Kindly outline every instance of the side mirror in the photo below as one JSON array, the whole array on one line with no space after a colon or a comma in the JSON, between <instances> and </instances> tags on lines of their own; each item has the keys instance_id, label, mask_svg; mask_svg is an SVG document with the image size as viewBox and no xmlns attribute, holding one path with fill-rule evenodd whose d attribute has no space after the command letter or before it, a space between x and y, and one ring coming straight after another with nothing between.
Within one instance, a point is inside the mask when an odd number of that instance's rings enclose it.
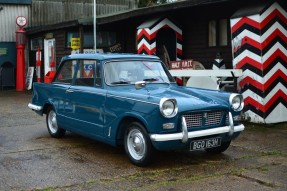
<instances>
[{"instance_id":1,"label":"side mirror","mask_svg":"<svg viewBox=\"0 0 287 191\"><path fill-rule=\"evenodd\" d=\"M138 81L136 82L135 83L135 89L137 89L138 90L143 88L146 87L146 82L144 81Z\"/></svg>"}]
</instances>

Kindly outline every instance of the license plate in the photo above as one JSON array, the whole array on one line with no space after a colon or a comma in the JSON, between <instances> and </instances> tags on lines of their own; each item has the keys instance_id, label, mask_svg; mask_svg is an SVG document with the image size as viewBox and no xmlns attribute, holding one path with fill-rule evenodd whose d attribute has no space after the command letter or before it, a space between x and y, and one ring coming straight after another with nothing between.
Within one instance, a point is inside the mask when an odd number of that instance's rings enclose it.
<instances>
[{"instance_id":1,"label":"license plate","mask_svg":"<svg viewBox=\"0 0 287 191\"><path fill-rule=\"evenodd\" d=\"M221 145L221 138L217 137L218 138L213 138L201 140L192 141L190 144L190 150L192 151L196 150L200 150L210 148L217 147Z\"/></svg>"}]
</instances>

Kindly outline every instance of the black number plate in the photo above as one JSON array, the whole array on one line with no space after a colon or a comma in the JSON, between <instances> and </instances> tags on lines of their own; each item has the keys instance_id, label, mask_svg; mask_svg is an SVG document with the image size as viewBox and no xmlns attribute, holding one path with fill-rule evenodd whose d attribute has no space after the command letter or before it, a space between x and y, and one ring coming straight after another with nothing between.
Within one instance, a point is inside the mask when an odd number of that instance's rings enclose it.
<instances>
[{"instance_id":1,"label":"black number plate","mask_svg":"<svg viewBox=\"0 0 287 191\"><path fill-rule=\"evenodd\" d=\"M217 137L218 138L213 138L201 140L192 141L190 144L190 150L192 151L196 150L200 150L210 148L217 147L221 145L221 138Z\"/></svg>"}]
</instances>

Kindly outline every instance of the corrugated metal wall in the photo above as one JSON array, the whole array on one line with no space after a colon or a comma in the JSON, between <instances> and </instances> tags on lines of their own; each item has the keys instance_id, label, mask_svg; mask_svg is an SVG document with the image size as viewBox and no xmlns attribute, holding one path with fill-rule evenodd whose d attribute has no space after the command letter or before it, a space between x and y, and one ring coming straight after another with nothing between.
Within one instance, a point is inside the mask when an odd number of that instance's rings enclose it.
<instances>
[{"instance_id":1,"label":"corrugated metal wall","mask_svg":"<svg viewBox=\"0 0 287 191\"><path fill-rule=\"evenodd\" d=\"M80 18L85 18L93 16L93 0L33 0L32 5L32 21L31 26L35 26L51 24L74 20ZM137 0L97 0L97 15L102 15L114 13L127 10L135 9L137 6Z\"/></svg>"},{"instance_id":2,"label":"corrugated metal wall","mask_svg":"<svg viewBox=\"0 0 287 191\"><path fill-rule=\"evenodd\" d=\"M28 20L28 25L29 27L30 16L29 9L30 11L30 6L28 5L14 5L4 4L0 4L0 8L1 6L2 8L0 12L0 42L15 42L15 32L18 26L16 24L16 20L17 16L25 16Z\"/></svg>"},{"instance_id":3,"label":"corrugated metal wall","mask_svg":"<svg viewBox=\"0 0 287 191\"><path fill-rule=\"evenodd\" d=\"M93 0L33 0L31 5L2 4L0 4L0 42L15 42L15 33L17 26L15 21L18 16L25 16L28 20L28 27L52 24L73 20L81 18L92 17L93 15ZM122 11L129 10L133 9L137 7L137 0L97 0L97 15L101 15L110 14Z\"/></svg>"}]
</instances>

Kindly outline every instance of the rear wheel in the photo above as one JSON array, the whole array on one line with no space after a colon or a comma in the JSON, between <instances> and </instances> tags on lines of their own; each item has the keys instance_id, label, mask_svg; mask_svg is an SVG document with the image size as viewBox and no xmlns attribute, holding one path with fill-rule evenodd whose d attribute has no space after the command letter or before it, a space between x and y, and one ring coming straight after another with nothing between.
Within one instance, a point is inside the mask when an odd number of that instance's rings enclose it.
<instances>
[{"instance_id":1,"label":"rear wheel","mask_svg":"<svg viewBox=\"0 0 287 191\"><path fill-rule=\"evenodd\" d=\"M133 122L128 125L128 127L125 132L124 141L125 151L129 158L132 163L138 166L145 166L150 163L153 153L153 147L147 133L143 126L139 123L137 122Z\"/></svg>"},{"instance_id":2,"label":"rear wheel","mask_svg":"<svg viewBox=\"0 0 287 191\"><path fill-rule=\"evenodd\" d=\"M222 141L221 146L212 148L204 149L208 152L213 153L221 153L227 150L230 145L231 141L226 141L228 142L223 142Z\"/></svg>"},{"instance_id":3,"label":"rear wheel","mask_svg":"<svg viewBox=\"0 0 287 191\"><path fill-rule=\"evenodd\" d=\"M63 129L58 127L57 120L57 116L55 110L51 107L47 110L46 121L47 127L49 132L51 136L55 138L59 138L64 136L66 131Z\"/></svg>"}]
</instances>

